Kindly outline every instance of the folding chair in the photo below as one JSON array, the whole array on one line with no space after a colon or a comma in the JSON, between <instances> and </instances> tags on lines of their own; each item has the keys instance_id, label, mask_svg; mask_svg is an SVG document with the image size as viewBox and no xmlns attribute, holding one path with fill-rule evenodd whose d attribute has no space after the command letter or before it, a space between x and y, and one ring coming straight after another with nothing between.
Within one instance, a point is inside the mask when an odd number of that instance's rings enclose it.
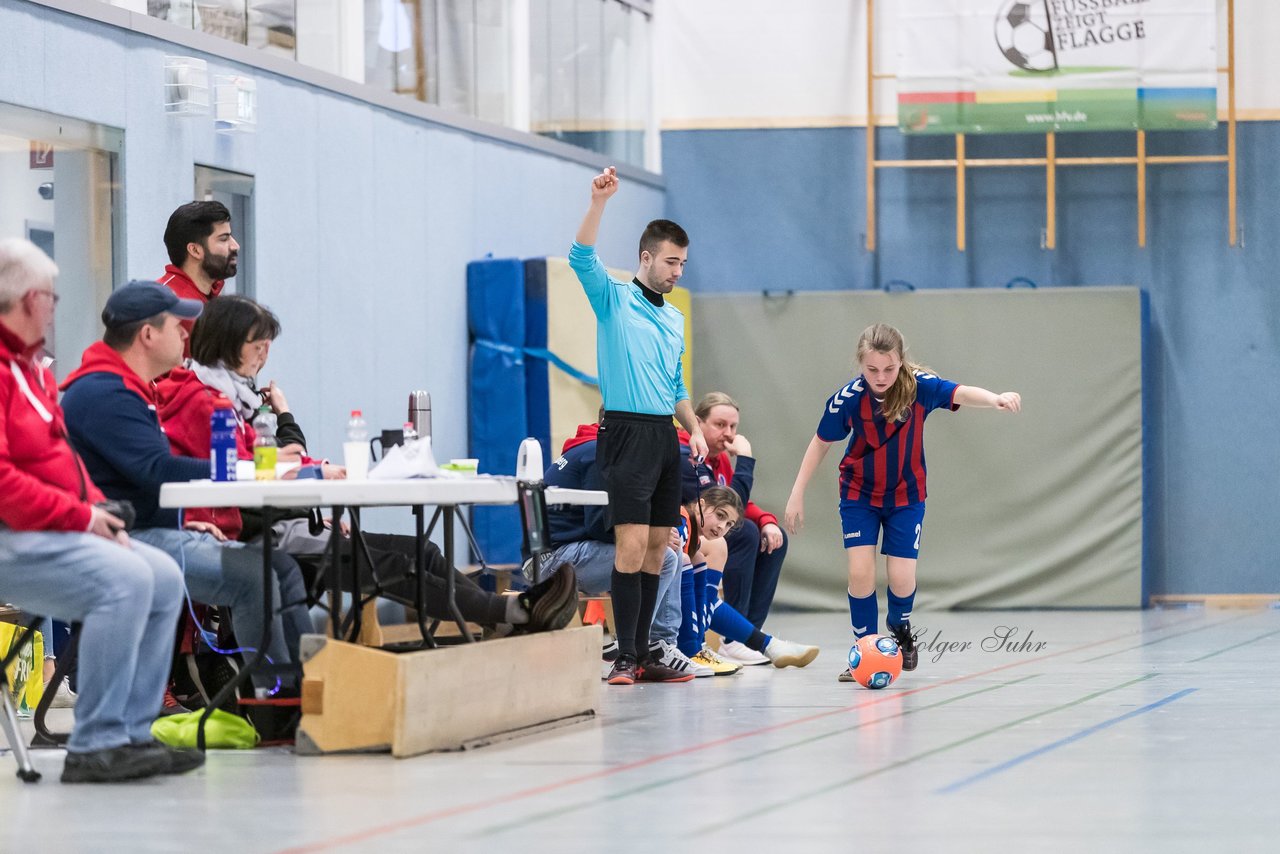
<instances>
[{"instance_id":1,"label":"folding chair","mask_svg":"<svg viewBox=\"0 0 1280 854\"><path fill-rule=\"evenodd\" d=\"M44 692L36 708L33 721L36 732L31 743L31 748L53 748L65 746L69 738L69 733L56 733L49 730L46 724L46 716L57 693L57 688L68 675L75 664L78 651L78 641L82 624L77 622L70 625L70 637L62 653L58 658L54 675L48 683L50 687Z\"/></svg>"}]
</instances>

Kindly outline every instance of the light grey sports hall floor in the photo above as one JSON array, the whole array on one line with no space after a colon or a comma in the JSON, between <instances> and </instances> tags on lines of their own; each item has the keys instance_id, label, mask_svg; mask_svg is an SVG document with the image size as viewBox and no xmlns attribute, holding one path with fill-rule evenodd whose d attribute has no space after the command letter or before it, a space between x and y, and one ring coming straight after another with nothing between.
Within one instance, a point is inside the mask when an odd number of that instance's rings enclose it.
<instances>
[{"instance_id":1,"label":"light grey sports hall floor","mask_svg":"<svg viewBox=\"0 0 1280 854\"><path fill-rule=\"evenodd\" d=\"M1186 610L1131 612L920 613L927 641L970 645L923 654L920 668L881 692L835 682L847 647L847 619L838 614L780 615L768 627L785 637L822 643L823 654L805 671L751 668L737 676L670 685L605 688L602 714L593 722L469 752L398 760L385 756L296 757L284 750L212 753L206 768L188 777L106 787L60 786L61 753L40 752L36 761L47 778L33 787L17 781L9 754L0 759L0 851L298 851L709 851L864 852L1007 851L1280 851L1280 610ZM1008 642L993 641L1002 626L1016 630Z\"/></svg>"}]
</instances>

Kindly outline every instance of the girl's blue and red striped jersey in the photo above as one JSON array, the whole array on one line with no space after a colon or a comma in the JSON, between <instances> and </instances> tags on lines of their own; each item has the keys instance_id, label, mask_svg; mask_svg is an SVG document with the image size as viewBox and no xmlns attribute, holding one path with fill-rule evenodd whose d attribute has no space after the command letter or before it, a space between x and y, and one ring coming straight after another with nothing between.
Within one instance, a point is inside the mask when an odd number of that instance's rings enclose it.
<instances>
[{"instance_id":1,"label":"girl's blue and red striped jersey","mask_svg":"<svg viewBox=\"0 0 1280 854\"><path fill-rule=\"evenodd\" d=\"M916 398L905 421L887 424L880 405L861 375L841 388L828 400L816 432L818 438L826 442L837 442L849 436L849 443L840 465L840 499L874 507L900 507L924 501L926 497L926 471L923 444L923 429L926 416L935 409L947 407L954 411L960 407L952 401L959 384L916 370L917 389Z\"/></svg>"}]
</instances>

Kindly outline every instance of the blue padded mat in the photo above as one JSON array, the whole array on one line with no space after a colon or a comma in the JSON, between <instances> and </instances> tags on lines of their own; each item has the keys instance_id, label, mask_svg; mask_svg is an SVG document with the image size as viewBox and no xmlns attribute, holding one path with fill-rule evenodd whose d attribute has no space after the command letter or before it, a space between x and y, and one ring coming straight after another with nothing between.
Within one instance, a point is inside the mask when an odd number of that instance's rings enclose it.
<instances>
[{"instance_id":1,"label":"blue padded mat","mask_svg":"<svg viewBox=\"0 0 1280 854\"><path fill-rule=\"evenodd\" d=\"M479 473L514 474L519 443L529 434L526 395L526 368L523 353L526 330L524 263L517 259L487 259L467 264L468 323L471 340L469 391L469 454L479 460ZM488 563L520 563L521 527L518 507L475 507L471 518L477 541Z\"/></svg>"}]
</instances>

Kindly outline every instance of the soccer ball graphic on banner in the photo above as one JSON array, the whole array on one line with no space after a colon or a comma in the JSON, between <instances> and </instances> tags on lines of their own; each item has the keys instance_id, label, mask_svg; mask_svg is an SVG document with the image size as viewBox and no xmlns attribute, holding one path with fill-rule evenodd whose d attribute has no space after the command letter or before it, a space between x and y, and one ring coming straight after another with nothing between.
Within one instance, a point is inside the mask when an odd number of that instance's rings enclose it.
<instances>
[{"instance_id":1,"label":"soccer ball graphic on banner","mask_svg":"<svg viewBox=\"0 0 1280 854\"><path fill-rule=\"evenodd\" d=\"M997 45L1007 60L1023 70L1035 72L1055 71L1059 66L1052 36L1050 20L1044 0L1008 0L1001 7L995 21L995 37Z\"/></svg>"},{"instance_id":2,"label":"soccer ball graphic on banner","mask_svg":"<svg viewBox=\"0 0 1280 854\"><path fill-rule=\"evenodd\" d=\"M855 681L867 688L880 689L887 687L899 676L902 668L902 657L899 646L892 637L871 634L860 638L849 651L849 666Z\"/></svg>"}]
</instances>

